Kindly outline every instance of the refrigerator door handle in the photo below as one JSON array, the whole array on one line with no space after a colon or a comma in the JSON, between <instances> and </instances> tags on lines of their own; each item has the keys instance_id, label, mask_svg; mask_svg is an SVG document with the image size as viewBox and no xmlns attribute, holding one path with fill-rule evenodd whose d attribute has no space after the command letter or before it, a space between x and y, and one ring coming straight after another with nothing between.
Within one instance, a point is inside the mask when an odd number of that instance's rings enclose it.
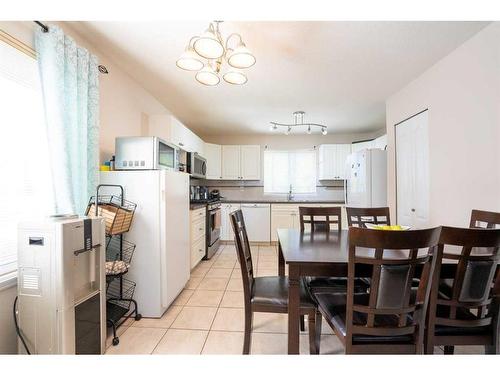
<instances>
[{"instance_id":1,"label":"refrigerator door handle","mask_svg":"<svg viewBox=\"0 0 500 375\"><path fill-rule=\"evenodd\" d=\"M347 199L347 179L342 180L344 181L344 204L346 205L348 204Z\"/></svg>"}]
</instances>

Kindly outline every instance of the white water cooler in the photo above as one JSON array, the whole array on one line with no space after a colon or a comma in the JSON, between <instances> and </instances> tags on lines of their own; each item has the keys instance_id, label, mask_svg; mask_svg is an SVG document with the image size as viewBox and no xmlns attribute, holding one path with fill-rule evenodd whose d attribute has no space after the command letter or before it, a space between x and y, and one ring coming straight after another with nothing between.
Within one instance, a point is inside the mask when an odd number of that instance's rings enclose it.
<instances>
[{"instance_id":1,"label":"white water cooler","mask_svg":"<svg viewBox=\"0 0 500 375\"><path fill-rule=\"evenodd\" d=\"M31 354L102 354L105 350L106 324L105 243L105 226L102 218L74 216L70 217L53 218L21 223L18 228L18 310L17 319L20 332ZM22 340L18 340L19 353L26 353Z\"/></svg>"}]
</instances>

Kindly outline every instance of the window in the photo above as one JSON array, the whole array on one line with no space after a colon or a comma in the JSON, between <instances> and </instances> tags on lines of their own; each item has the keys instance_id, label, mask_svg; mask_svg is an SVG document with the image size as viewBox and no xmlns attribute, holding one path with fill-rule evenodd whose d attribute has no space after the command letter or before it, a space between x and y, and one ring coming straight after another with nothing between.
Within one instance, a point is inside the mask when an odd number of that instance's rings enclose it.
<instances>
[{"instance_id":1,"label":"window","mask_svg":"<svg viewBox=\"0 0 500 375\"><path fill-rule=\"evenodd\" d=\"M15 277L17 269L17 226L19 221L29 218L47 215L52 207L51 179L49 169L47 144L44 123L44 118L37 63L35 59L6 43L0 40L0 156L2 176L0 186L0 284Z\"/></svg>"},{"instance_id":2,"label":"window","mask_svg":"<svg viewBox=\"0 0 500 375\"><path fill-rule=\"evenodd\" d=\"M285 193L289 192L291 184L293 193L315 193L317 178L316 173L317 169L316 162L316 152L313 150L296 150L292 151L264 151L264 193Z\"/></svg>"}]
</instances>

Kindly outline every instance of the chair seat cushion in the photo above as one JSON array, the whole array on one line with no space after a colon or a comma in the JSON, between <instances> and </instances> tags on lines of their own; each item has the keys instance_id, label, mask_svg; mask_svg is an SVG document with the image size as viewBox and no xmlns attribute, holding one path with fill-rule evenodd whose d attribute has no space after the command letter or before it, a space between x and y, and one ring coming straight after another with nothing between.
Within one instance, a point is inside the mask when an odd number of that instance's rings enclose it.
<instances>
[{"instance_id":1,"label":"chair seat cushion","mask_svg":"<svg viewBox=\"0 0 500 375\"><path fill-rule=\"evenodd\" d=\"M315 296L320 310L327 321L334 328L345 337L347 332L346 323L346 294L316 293ZM353 343L407 343L413 340L412 335L388 336L353 335ZM375 315L375 326L380 326L389 325L396 326L398 321L398 317L390 315ZM368 305L369 294L365 293L355 294L354 301L355 304ZM361 325L366 324L366 314L354 312L353 317L354 324Z\"/></svg>"},{"instance_id":2,"label":"chair seat cushion","mask_svg":"<svg viewBox=\"0 0 500 375\"><path fill-rule=\"evenodd\" d=\"M317 277L307 276L303 278L305 283L311 294L320 293L347 293L347 285L348 279L345 277ZM370 284L364 281L366 280L360 278L356 278L354 287L355 293L365 293Z\"/></svg>"},{"instance_id":3,"label":"chair seat cushion","mask_svg":"<svg viewBox=\"0 0 500 375\"><path fill-rule=\"evenodd\" d=\"M284 276L269 276L267 277L258 277L254 278L254 281L252 293L251 303L254 304L286 308L288 305L288 277ZM309 308L314 309L316 305L309 295L303 282L300 282L300 308Z\"/></svg>"},{"instance_id":4,"label":"chair seat cushion","mask_svg":"<svg viewBox=\"0 0 500 375\"><path fill-rule=\"evenodd\" d=\"M435 325L435 336L470 336L487 334L492 332L492 328L491 325L475 327L459 327L444 325ZM478 318L476 316L466 309L462 308L458 308L456 312L456 318L460 320L475 320ZM449 307L442 305L437 305L436 317L440 317L449 318Z\"/></svg>"}]
</instances>

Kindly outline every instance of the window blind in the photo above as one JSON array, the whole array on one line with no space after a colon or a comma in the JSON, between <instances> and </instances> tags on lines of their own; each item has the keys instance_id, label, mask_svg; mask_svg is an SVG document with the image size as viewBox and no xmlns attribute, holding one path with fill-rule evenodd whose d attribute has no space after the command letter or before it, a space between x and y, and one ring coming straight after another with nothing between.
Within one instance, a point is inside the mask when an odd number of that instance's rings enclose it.
<instances>
[{"instance_id":1,"label":"window blind","mask_svg":"<svg viewBox=\"0 0 500 375\"><path fill-rule=\"evenodd\" d=\"M35 59L6 43L0 40L0 124L1 128L0 145L0 157L2 176L0 186L0 281L16 271L17 251L17 226L19 221L34 217L47 215L52 207L51 181L49 168L47 143L44 126L44 117L37 63Z\"/></svg>"},{"instance_id":2,"label":"window blind","mask_svg":"<svg viewBox=\"0 0 500 375\"><path fill-rule=\"evenodd\" d=\"M315 193L317 179L316 152L313 150L299 150L287 151L272 150L264 152L264 193L287 193L290 189L291 185L293 193Z\"/></svg>"}]
</instances>

